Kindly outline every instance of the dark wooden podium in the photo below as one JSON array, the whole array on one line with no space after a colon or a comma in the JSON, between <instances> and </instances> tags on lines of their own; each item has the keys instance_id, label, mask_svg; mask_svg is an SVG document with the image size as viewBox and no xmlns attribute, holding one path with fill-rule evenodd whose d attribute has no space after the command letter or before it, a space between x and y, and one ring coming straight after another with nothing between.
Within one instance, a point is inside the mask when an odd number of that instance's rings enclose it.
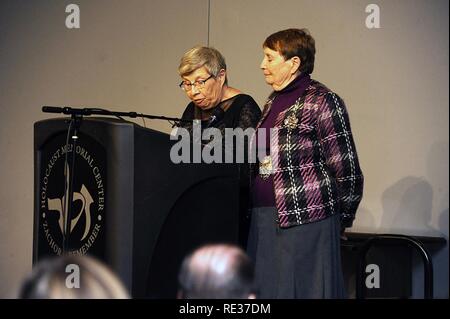
<instances>
[{"instance_id":1,"label":"dark wooden podium","mask_svg":"<svg viewBox=\"0 0 450 319\"><path fill-rule=\"evenodd\" d=\"M64 193L64 162L66 153L75 157L71 227L69 239L69 248L72 253L94 255L110 265L130 290L134 298L175 298L177 286L177 273L183 257L199 245L211 242L222 242L237 243L239 227L239 167L232 164L173 164L170 158L170 149L177 141L171 141L168 134L141 127L133 123L107 118L86 118L82 120L76 145L66 144L68 121L67 117L36 122L34 126L34 149L35 177L33 262L37 262L41 257L61 254L62 236L61 222L66 201Z\"/></svg>"}]
</instances>

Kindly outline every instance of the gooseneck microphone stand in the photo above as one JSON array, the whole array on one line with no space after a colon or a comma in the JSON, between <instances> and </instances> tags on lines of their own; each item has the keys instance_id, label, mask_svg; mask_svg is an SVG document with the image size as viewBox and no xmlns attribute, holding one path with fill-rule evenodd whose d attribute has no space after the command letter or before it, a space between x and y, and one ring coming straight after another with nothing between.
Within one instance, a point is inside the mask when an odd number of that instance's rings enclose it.
<instances>
[{"instance_id":1,"label":"gooseneck microphone stand","mask_svg":"<svg viewBox=\"0 0 450 319\"><path fill-rule=\"evenodd\" d=\"M66 153L64 165L64 176L65 184L64 188L63 219L63 233L62 254L65 255L70 251L69 243L69 239L71 230L72 210L73 194L73 188L75 168L75 162L76 156L75 156L78 137L77 135L82 119L82 115L74 113L72 113L67 134L66 143ZM68 170L69 139L72 139L71 166L70 170Z\"/></svg>"},{"instance_id":2,"label":"gooseneck microphone stand","mask_svg":"<svg viewBox=\"0 0 450 319\"><path fill-rule=\"evenodd\" d=\"M46 113L56 113L70 115L69 125L67 130L65 162L64 163L64 193L62 207L63 228L62 235L62 254L65 255L70 252L70 247L69 243L71 228L74 179L75 174L76 150L78 135L77 135L82 122L83 116L98 115L114 116L125 121L122 117L156 119L179 122L189 122L192 120L187 120L162 116L158 116L143 114L135 112L121 112L111 111L100 108L77 108L65 107L43 106L42 111ZM68 169L69 161L69 140L72 139L71 159L70 164L71 165L70 170Z\"/></svg>"},{"instance_id":3,"label":"gooseneck microphone stand","mask_svg":"<svg viewBox=\"0 0 450 319\"><path fill-rule=\"evenodd\" d=\"M83 116L96 115L113 116L117 117L122 120L125 120L121 117L139 118L137 117L162 120L181 122L190 122L193 120L188 120L176 118L161 116L150 115L134 112L124 112L110 111L105 109L99 108L79 108L63 107L47 106L43 106L41 111L48 113L60 113L68 115L79 115Z\"/></svg>"}]
</instances>

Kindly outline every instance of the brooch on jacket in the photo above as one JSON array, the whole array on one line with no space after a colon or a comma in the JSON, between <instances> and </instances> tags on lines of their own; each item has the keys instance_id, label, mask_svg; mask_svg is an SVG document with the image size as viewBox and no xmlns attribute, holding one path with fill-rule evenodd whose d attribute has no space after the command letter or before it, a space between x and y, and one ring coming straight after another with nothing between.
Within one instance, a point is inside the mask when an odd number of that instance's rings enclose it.
<instances>
[{"instance_id":1,"label":"brooch on jacket","mask_svg":"<svg viewBox=\"0 0 450 319\"><path fill-rule=\"evenodd\" d=\"M260 161L259 166L259 174L260 176L263 180L267 180L272 173L272 169L273 171L271 156L266 156Z\"/></svg>"},{"instance_id":2,"label":"brooch on jacket","mask_svg":"<svg viewBox=\"0 0 450 319\"><path fill-rule=\"evenodd\" d=\"M284 120L284 125L286 126L290 129L295 129L293 128L297 127L298 122L298 118L296 117L294 113L292 113L285 119Z\"/></svg>"}]
</instances>

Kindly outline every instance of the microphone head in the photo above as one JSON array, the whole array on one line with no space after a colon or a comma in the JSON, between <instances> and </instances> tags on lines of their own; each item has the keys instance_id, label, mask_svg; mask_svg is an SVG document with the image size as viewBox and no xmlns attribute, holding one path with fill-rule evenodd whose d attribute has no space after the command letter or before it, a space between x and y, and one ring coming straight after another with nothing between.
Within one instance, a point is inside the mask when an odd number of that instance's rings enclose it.
<instances>
[{"instance_id":1,"label":"microphone head","mask_svg":"<svg viewBox=\"0 0 450 319\"><path fill-rule=\"evenodd\" d=\"M43 112L48 113L63 113L63 108L61 107L47 106L43 106L42 109Z\"/></svg>"}]
</instances>

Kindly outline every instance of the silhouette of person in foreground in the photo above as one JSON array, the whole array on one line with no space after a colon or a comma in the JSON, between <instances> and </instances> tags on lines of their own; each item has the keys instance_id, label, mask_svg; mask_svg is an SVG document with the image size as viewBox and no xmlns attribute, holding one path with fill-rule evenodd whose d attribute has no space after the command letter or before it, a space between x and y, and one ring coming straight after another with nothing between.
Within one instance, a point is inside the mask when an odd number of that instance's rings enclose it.
<instances>
[{"instance_id":1,"label":"silhouette of person in foreground","mask_svg":"<svg viewBox=\"0 0 450 319\"><path fill-rule=\"evenodd\" d=\"M243 250L235 246L224 244L210 244L199 248L185 258L182 264L179 274L179 285L178 298L183 299L255 299L254 284L254 270L253 265L250 259Z\"/></svg>"},{"instance_id":2,"label":"silhouette of person in foreground","mask_svg":"<svg viewBox=\"0 0 450 319\"><path fill-rule=\"evenodd\" d=\"M67 255L42 260L36 264L30 276L25 279L21 285L18 297L24 299L125 299L130 298L129 294L119 278L105 265L92 257L84 256Z\"/></svg>"}]
</instances>

